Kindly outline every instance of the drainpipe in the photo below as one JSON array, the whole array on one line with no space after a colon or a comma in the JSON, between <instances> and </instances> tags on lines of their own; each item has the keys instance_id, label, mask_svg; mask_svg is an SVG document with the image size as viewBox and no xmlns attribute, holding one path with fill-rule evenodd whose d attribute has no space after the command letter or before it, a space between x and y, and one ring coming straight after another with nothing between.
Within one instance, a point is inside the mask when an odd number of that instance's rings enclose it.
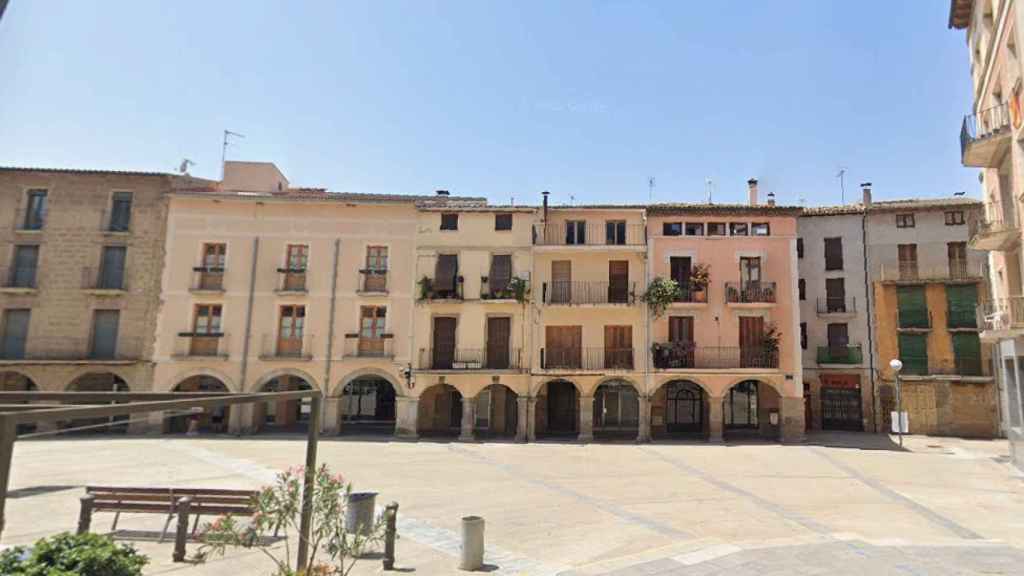
<instances>
[{"instance_id":1,"label":"drainpipe","mask_svg":"<svg viewBox=\"0 0 1024 576\"><path fill-rule=\"evenodd\" d=\"M334 246L333 261L329 310L329 322L325 364L324 391L325 400L324 405L327 406L328 402L327 398L331 392L331 374L333 354L333 345L335 334L337 280L340 245L340 239L335 239ZM334 430L337 422L326 422L326 430ZM340 415L335 413L331 416L340 421Z\"/></svg>"},{"instance_id":2,"label":"drainpipe","mask_svg":"<svg viewBox=\"0 0 1024 576\"><path fill-rule=\"evenodd\" d=\"M253 251L248 294L244 337L243 342L242 361L240 369L240 383L242 390L248 392L246 383L248 363L252 321L252 316L254 305L254 293L259 250L260 239L258 236L253 239ZM252 405L246 405L250 410L255 407Z\"/></svg>"},{"instance_id":3,"label":"drainpipe","mask_svg":"<svg viewBox=\"0 0 1024 576\"><path fill-rule=\"evenodd\" d=\"M866 222L869 205L865 204L862 216L862 245L866 309L867 318L869 363L868 372L871 390L872 406L872 430L878 434L878 414L877 393L875 377L875 359L873 341L873 328L872 295L869 271L869 262L866 226ZM870 203L869 191L865 196L865 202Z\"/></svg>"}]
</instances>

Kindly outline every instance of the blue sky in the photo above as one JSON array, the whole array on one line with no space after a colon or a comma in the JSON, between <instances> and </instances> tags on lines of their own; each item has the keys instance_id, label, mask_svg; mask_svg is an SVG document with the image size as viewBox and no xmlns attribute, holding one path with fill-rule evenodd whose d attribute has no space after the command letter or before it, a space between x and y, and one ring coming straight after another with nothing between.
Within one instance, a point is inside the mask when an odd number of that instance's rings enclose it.
<instances>
[{"instance_id":1,"label":"blue sky","mask_svg":"<svg viewBox=\"0 0 1024 576\"><path fill-rule=\"evenodd\" d=\"M194 159L193 175L218 177L221 134L225 128L245 134L228 158L275 161L294 184L357 192L428 193L441 187L460 194L486 195L494 202L537 202L546 188L557 202L646 202L648 176L656 177L655 201L700 201L711 177L716 202L741 201L747 178L756 176L786 204L839 203L838 167L846 166L847 200L859 197L858 182L873 180L876 198L940 196L963 190L978 196L977 171L960 167L958 135L961 118L970 109L968 58L962 31L947 30L947 1L585 2L204 2L12 0L0 27L0 164L173 171L182 158Z\"/></svg>"}]
</instances>

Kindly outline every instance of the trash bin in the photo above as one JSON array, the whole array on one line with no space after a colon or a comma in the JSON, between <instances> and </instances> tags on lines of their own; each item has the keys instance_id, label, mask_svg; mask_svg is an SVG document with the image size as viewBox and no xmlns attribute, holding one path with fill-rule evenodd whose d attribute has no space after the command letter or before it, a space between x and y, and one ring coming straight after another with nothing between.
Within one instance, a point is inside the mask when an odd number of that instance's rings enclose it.
<instances>
[{"instance_id":1,"label":"trash bin","mask_svg":"<svg viewBox=\"0 0 1024 576\"><path fill-rule=\"evenodd\" d=\"M462 570L472 571L480 569L483 565L484 549L484 531L485 523L483 518L476 516L467 516L462 518L462 547L459 568Z\"/></svg>"},{"instance_id":2,"label":"trash bin","mask_svg":"<svg viewBox=\"0 0 1024 576\"><path fill-rule=\"evenodd\" d=\"M347 497L346 504L345 521L346 531L351 534L360 533L366 533L370 531L374 523L375 499L378 493L370 492L362 492L358 493L350 493Z\"/></svg>"}]
</instances>

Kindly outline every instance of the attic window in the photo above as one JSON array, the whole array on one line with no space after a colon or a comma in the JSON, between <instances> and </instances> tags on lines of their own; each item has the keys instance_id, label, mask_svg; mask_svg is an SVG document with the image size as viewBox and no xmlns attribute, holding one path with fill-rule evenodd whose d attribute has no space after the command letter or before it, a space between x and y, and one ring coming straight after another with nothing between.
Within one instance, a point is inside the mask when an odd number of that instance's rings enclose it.
<instances>
[{"instance_id":1,"label":"attic window","mask_svg":"<svg viewBox=\"0 0 1024 576\"><path fill-rule=\"evenodd\" d=\"M704 232L704 223L686 223L685 232L687 236L702 236Z\"/></svg>"},{"instance_id":2,"label":"attic window","mask_svg":"<svg viewBox=\"0 0 1024 576\"><path fill-rule=\"evenodd\" d=\"M445 231L453 231L458 230L458 213L443 213L441 216L441 221L440 230Z\"/></svg>"},{"instance_id":3,"label":"attic window","mask_svg":"<svg viewBox=\"0 0 1024 576\"><path fill-rule=\"evenodd\" d=\"M709 222L707 225L707 236L727 236L727 228L725 223L721 222Z\"/></svg>"},{"instance_id":4,"label":"attic window","mask_svg":"<svg viewBox=\"0 0 1024 576\"><path fill-rule=\"evenodd\" d=\"M681 236L683 232L683 227L681 222L663 222L663 236Z\"/></svg>"},{"instance_id":5,"label":"attic window","mask_svg":"<svg viewBox=\"0 0 1024 576\"><path fill-rule=\"evenodd\" d=\"M752 235L757 236L769 236L770 228L768 223L752 223L751 228Z\"/></svg>"},{"instance_id":6,"label":"attic window","mask_svg":"<svg viewBox=\"0 0 1024 576\"><path fill-rule=\"evenodd\" d=\"M730 224L730 236L748 236L748 223L738 223L734 222Z\"/></svg>"},{"instance_id":7,"label":"attic window","mask_svg":"<svg viewBox=\"0 0 1024 576\"><path fill-rule=\"evenodd\" d=\"M513 221L512 214L495 214L495 231L507 231L512 230Z\"/></svg>"}]
</instances>

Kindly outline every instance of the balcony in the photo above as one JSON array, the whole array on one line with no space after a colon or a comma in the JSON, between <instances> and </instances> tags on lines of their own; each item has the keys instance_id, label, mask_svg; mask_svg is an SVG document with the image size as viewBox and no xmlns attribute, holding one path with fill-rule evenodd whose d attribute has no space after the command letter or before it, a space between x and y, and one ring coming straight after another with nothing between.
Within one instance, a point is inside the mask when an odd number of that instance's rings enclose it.
<instances>
[{"instance_id":1,"label":"balcony","mask_svg":"<svg viewBox=\"0 0 1024 576\"><path fill-rule=\"evenodd\" d=\"M756 282L725 282L726 302L730 304L772 304L776 302L776 282L763 282L760 281Z\"/></svg>"},{"instance_id":2,"label":"balcony","mask_svg":"<svg viewBox=\"0 0 1024 576\"><path fill-rule=\"evenodd\" d=\"M379 337L371 338L365 338L356 333L345 334L345 338L343 356L347 358L393 358L394 354L393 338L393 334L384 334Z\"/></svg>"},{"instance_id":3,"label":"balcony","mask_svg":"<svg viewBox=\"0 0 1024 576\"><path fill-rule=\"evenodd\" d=\"M56 337L54 338L6 338L0 348L0 362L72 363L94 362L105 363L125 363L139 361L142 357L142 340L121 339L109 345L91 342L86 338Z\"/></svg>"},{"instance_id":4,"label":"balcony","mask_svg":"<svg viewBox=\"0 0 1024 576\"><path fill-rule=\"evenodd\" d=\"M898 284L919 284L929 282L977 282L984 278L983 262L979 261L972 265L965 259L949 259L945 265L926 268L920 267L916 261L902 261L895 265L882 264L880 276L882 282Z\"/></svg>"},{"instance_id":5,"label":"balcony","mask_svg":"<svg viewBox=\"0 0 1024 576\"><path fill-rule=\"evenodd\" d=\"M501 286L496 285L492 286L489 277L481 276L481 288L480 299L486 301L499 301L508 302L517 300L517 296L516 292L513 288L513 282L517 281L515 277L511 278ZM526 298L527 287L523 292L523 298Z\"/></svg>"},{"instance_id":6,"label":"balcony","mask_svg":"<svg viewBox=\"0 0 1024 576\"><path fill-rule=\"evenodd\" d=\"M452 288L441 288L435 285L434 278L425 277L419 281L419 301L425 301L445 300L450 301L463 301L463 290L464 278L461 276L456 277Z\"/></svg>"},{"instance_id":7,"label":"balcony","mask_svg":"<svg viewBox=\"0 0 1024 576\"><path fill-rule=\"evenodd\" d=\"M176 335L172 357L179 359L225 359L229 356L228 342L228 335L223 333L199 333L183 332Z\"/></svg>"},{"instance_id":8,"label":"balcony","mask_svg":"<svg viewBox=\"0 0 1024 576\"><path fill-rule=\"evenodd\" d=\"M542 301L548 305L633 305L636 301L636 282L555 281L542 283Z\"/></svg>"},{"instance_id":9,"label":"balcony","mask_svg":"<svg viewBox=\"0 0 1024 576\"><path fill-rule=\"evenodd\" d=\"M697 346L691 343L657 343L652 346L652 358L655 369L662 370L695 369L728 369L743 368L778 369L778 349L773 349L709 346Z\"/></svg>"},{"instance_id":10,"label":"balcony","mask_svg":"<svg viewBox=\"0 0 1024 576\"><path fill-rule=\"evenodd\" d=\"M646 233L645 226L641 224L633 224L619 225L614 228L606 222L588 222L582 227L571 227L571 232L565 221L534 225L533 230L533 244L537 246L572 247L601 247L606 248L629 247L634 249L646 246Z\"/></svg>"},{"instance_id":11,"label":"balcony","mask_svg":"<svg viewBox=\"0 0 1024 576\"><path fill-rule=\"evenodd\" d=\"M121 294L128 291L128 279L123 269L107 270L92 268L83 268L82 273L81 285L82 289L88 292L99 295L114 295Z\"/></svg>"},{"instance_id":12,"label":"balcony","mask_svg":"<svg viewBox=\"0 0 1024 576\"><path fill-rule=\"evenodd\" d=\"M932 327L932 317L930 311L923 309L897 309L897 324L898 330L911 332L916 331L929 331Z\"/></svg>"},{"instance_id":13,"label":"balcony","mask_svg":"<svg viewBox=\"0 0 1024 576\"><path fill-rule=\"evenodd\" d=\"M857 311L855 298L851 297L830 297L820 298L817 299L817 315L822 316L855 315Z\"/></svg>"},{"instance_id":14,"label":"balcony","mask_svg":"<svg viewBox=\"0 0 1024 576\"><path fill-rule=\"evenodd\" d=\"M359 269L360 277L360 282L358 292L362 294L371 295L377 294L384 295L388 293L388 270L384 269Z\"/></svg>"},{"instance_id":15,"label":"balcony","mask_svg":"<svg viewBox=\"0 0 1024 576\"><path fill-rule=\"evenodd\" d=\"M1024 296L1014 296L981 303L976 307L978 324L984 332L990 332L989 337L1013 337L1019 335L1013 331L1020 331L1024 334Z\"/></svg>"},{"instance_id":16,"label":"balcony","mask_svg":"<svg viewBox=\"0 0 1024 576\"><path fill-rule=\"evenodd\" d=\"M964 117L960 135L962 165L971 167L990 168L996 168L1010 147L1011 137L1011 120L1008 104L1003 103Z\"/></svg>"},{"instance_id":17,"label":"balcony","mask_svg":"<svg viewBox=\"0 0 1024 576\"><path fill-rule=\"evenodd\" d=\"M817 349L817 364L849 364L851 365L863 363L863 355L861 345L857 344L856 345L820 346Z\"/></svg>"},{"instance_id":18,"label":"balcony","mask_svg":"<svg viewBox=\"0 0 1024 576\"><path fill-rule=\"evenodd\" d=\"M965 357L961 357L938 359L923 357L901 357L903 367L900 373L901 376L949 376L972 377L986 377L984 363L980 357L973 356Z\"/></svg>"},{"instance_id":19,"label":"balcony","mask_svg":"<svg viewBox=\"0 0 1024 576\"><path fill-rule=\"evenodd\" d=\"M275 290L278 294L303 294L307 293L308 271L306 268L277 268L278 278Z\"/></svg>"},{"instance_id":20,"label":"balcony","mask_svg":"<svg viewBox=\"0 0 1024 576\"><path fill-rule=\"evenodd\" d=\"M273 334L264 334L262 338L262 346L260 350L260 359L265 361L276 360L309 360L313 358L314 342L314 336L309 334L294 338L280 338Z\"/></svg>"},{"instance_id":21,"label":"balcony","mask_svg":"<svg viewBox=\"0 0 1024 576\"><path fill-rule=\"evenodd\" d=\"M583 348L540 348L541 369L557 371L575 370L592 371L631 371L635 369L634 348L581 347Z\"/></svg>"},{"instance_id":22,"label":"balcony","mask_svg":"<svg viewBox=\"0 0 1024 576\"><path fill-rule=\"evenodd\" d=\"M990 213L979 219L970 219L969 224L969 244L971 248L976 250L1007 251L1014 249L1020 242L1020 226L1015 222L1015 218L1011 213L1010 218L1005 218L1000 214Z\"/></svg>"},{"instance_id":23,"label":"balcony","mask_svg":"<svg viewBox=\"0 0 1024 576\"><path fill-rule=\"evenodd\" d=\"M193 268L193 275L190 287L190 292L210 292L217 293L224 292L224 277L225 269L222 267L199 266Z\"/></svg>"},{"instance_id":24,"label":"balcony","mask_svg":"<svg viewBox=\"0 0 1024 576\"><path fill-rule=\"evenodd\" d=\"M496 347L492 349L468 349L428 348L420 349L419 366L421 370L468 371L473 370L520 370L522 366L521 350L517 348L500 348Z\"/></svg>"},{"instance_id":25,"label":"balcony","mask_svg":"<svg viewBox=\"0 0 1024 576\"><path fill-rule=\"evenodd\" d=\"M707 290L704 288L695 288L681 283L679 296L673 300L673 303L707 303Z\"/></svg>"},{"instance_id":26,"label":"balcony","mask_svg":"<svg viewBox=\"0 0 1024 576\"><path fill-rule=\"evenodd\" d=\"M0 291L10 293L30 293L35 292L38 288L38 268L34 267L0 267Z\"/></svg>"}]
</instances>

